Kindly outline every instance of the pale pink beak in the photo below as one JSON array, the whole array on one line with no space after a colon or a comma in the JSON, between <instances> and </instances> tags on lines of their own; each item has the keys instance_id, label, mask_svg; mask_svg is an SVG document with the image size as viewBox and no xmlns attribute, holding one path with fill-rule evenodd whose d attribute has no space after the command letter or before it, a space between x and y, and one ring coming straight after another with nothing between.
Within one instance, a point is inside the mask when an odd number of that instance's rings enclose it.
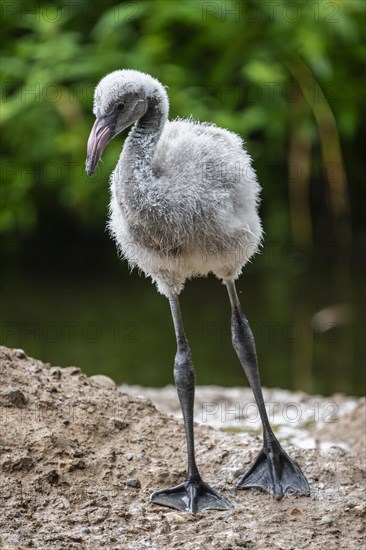
<instances>
[{"instance_id":1,"label":"pale pink beak","mask_svg":"<svg viewBox=\"0 0 366 550\"><path fill-rule=\"evenodd\" d=\"M97 165L108 142L115 136L114 126L109 123L103 118L96 118L88 139L87 149L86 170L87 175L90 176L95 172Z\"/></svg>"}]
</instances>

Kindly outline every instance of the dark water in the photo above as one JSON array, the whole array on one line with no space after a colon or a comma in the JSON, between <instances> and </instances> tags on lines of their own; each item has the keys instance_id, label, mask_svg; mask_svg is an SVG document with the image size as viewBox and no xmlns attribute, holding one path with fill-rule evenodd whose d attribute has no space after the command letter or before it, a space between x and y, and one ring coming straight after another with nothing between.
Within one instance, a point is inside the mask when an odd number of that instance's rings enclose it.
<instances>
[{"instance_id":1,"label":"dark water","mask_svg":"<svg viewBox=\"0 0 366 550\"><path fill-rule=\"evenodd\" d=\"M24 348L27 354L60 366L77 365L88 374L103 373L111 376L118 382L158 386L173 382L172 368L175 349L175 339L167 300L156 292L150 281L135 274L129 275L127 267L116 260L112 270L100 266L97 273L89 271L83 275L70 269L65 276L48 266L47 272L24 274L9 272L3 276L1 338L2 345ZM270 247L247 268L237 284L241 301L255 335L262 382L266 386L277 386L327 395L337 391L361 396L364 392L362 313L357 273L353 275L351 291L344 292L330 270L319 265L315 268L303 261L282 253L280 258L274 257ZM231 345L230 336L230 309L225 287L213 277L189 281L181 298L182 313L191 346L199 384L246 385L246 380ZM317 332L311 325L311 317L322 308L330 308L325 332Z\"/></svg>"}]
</instances>

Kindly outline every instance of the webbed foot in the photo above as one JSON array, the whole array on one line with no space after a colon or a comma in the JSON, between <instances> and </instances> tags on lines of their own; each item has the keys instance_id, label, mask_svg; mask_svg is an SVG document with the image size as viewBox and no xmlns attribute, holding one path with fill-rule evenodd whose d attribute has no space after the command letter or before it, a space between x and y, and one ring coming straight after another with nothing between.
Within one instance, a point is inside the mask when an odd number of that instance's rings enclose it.
<instances>
[{"instance_id":1,"label":"webbed foot","mask_svg":"<svg viewBox=\"0 0 366 550\"><path fill-rule=\"evenodd\" d=\"M208 509L225 510L231 506L228 501L200 479L196 477L185 481L181 484L172 488L155 492L150 497L150 502L177 509L186 512L190 512L194 514Z\"/></svg>"},{"instance_id":2,"label":"webbed foot","mask_svg":"<svg viewBox=\"0 0 366 550\"><path fill-rule=\"evenodd\" d=\"M309 496L310 492L310 488L308 482L297 463L292 460L285 452L277 441L263 447L249 471L242 478L237 487L241 489L259 488L273 495L279 500L287 493L300 493Z\"/></svg>"}]
</instances>

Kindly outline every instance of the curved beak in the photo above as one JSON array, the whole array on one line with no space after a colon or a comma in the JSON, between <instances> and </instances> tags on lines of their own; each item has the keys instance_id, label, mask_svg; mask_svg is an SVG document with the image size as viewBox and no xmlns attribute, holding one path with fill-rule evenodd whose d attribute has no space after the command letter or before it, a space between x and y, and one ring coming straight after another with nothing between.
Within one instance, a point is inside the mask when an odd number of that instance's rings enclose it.
<instances>
[{"instance_id":1,"label":"curved beak","mask_svg":"<svg viewBox=\"0 0 366 550\"><path fill-rule=\"evenodd\" d=\"M87 147L86 170L87 175L90 176L95 172L97 165L108 142L115 136L115 125L104 117L96 118L89 136Z\"/></svg>"}]
</instances>

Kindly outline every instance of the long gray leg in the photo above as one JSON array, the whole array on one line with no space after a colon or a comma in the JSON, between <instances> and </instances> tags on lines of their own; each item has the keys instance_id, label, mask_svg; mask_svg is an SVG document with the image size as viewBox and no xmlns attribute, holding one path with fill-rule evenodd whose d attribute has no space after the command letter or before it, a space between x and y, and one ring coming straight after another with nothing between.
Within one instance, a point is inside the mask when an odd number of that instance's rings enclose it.
<instances>
[{"instance_id":1,"label":"long gray leg","mask_svg":"<svg viewBox=\"0 0 366 550\"><path fill-rule=\"evenodd\" d=\"M169 300L176 335L177 349L174 365L174 377L183 415L186 437L188 460L187 478L183 483L175 487L153 493L150 498L151 502L185 511L194 513L208 509L226 510L229 506L228 501L203 482L198 471L195 460L193 414L195 386L195 373L189 344L184 330L178 296L174 295Z\"/></svg>"},{"instance_id":2,"label":"long gray leg","mask_svg":"<svg viewBox=\"0 0 366 550\"><path fill-rule=\"evenodd\" d=\"M179 301L177 295L169 300L176 336L177 346L177 350L174 363L174 375L175 383L181 407L185 426L188 458L188 479L200 478L195 460L193 415L194 411L195 381L195 372L190 347L184 330Z\"/></svg>"},{"instance_id":3,"label":"long gray leg","mask_svg":"<svg viewBox=\"0 0 366 550\"><path fill-rule=\"evenodd\" d=\"M285 452L276 438L271 428L265 407L260 380L254 338L247 319L242 311L233 280L225 280L231 305L232 313L231 325L233 346L237 354L251 387L257 404L263 427L263 448L252 466L239 483L238 488L245 488L258 487L272 494L279 499L288 491L298 492L308 495L310 491L308 483L299 467Z\"/></svg>"}]
</instances>

